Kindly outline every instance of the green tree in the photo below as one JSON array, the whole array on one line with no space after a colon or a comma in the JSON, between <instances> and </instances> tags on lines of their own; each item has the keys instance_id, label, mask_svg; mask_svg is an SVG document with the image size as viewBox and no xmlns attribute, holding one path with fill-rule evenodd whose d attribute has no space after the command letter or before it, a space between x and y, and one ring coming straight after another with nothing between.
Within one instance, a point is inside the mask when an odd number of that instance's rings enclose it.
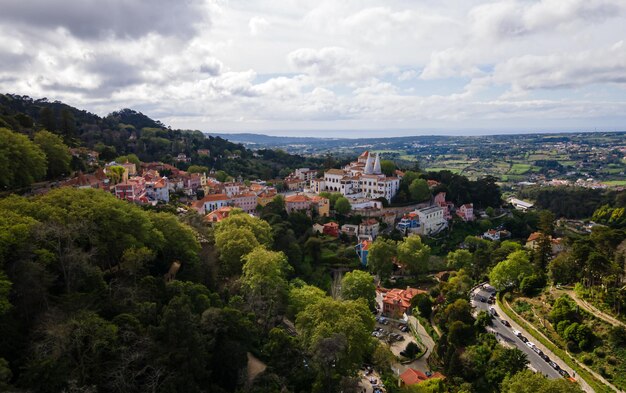
<instances>
[{"instance_id":1,"label":"green tree","mask_svg":"<svg viewBox=\"0 0 626 393\"><path fill-rule=\"evenodd\" d=\"M428 269L428 263L430 255L430 247L422 243L420 235L413 235L407 237L397 245L397 254L399 261L405 265L412 274L420 274L426 272Z\"/></svg>"},{"instance_id":2,"label":"green tree","mask_svg":"<svg viewBox=\"0 0 626 393\"><path fill-rule=\"evenodd\" d=\"M44 106L39 113L39 122L43 128L49 130L53 132L57 131L56 117L52 109L48 106Z\"/></svg>"},{"instance_id":3,"label":"green tree","mask_svg":"<svg viewBox=\"0 0 626 393\"><path fill-rule=\"evenodd\" d=\"M60 115L59 130L63 136L65 143L69 145L75 145L76 131L76 122L74 114L68 109L62 109Z\"/></svg>"},{"instance_id":4,"label":"green tree","mask_svg":"<svg viewBox=\"0 0 626 393\"><path fill-rule=\"evenodd\" d=\"M209 171L208 167L204 166L196 165L191 165L187 170L188 173L208 173Z\"/></svg>"},{"instance_id":5,"label":"green tree","mask_svg":"<svg viewBox=\"0 0 626 393\"><path fill-rule=\"evenodd\" d=\"M415 179L410 185L408 189L412 200L420 202L427 200L431 197L430 189L429 189L427 181L423 179Z\"/></svg>"},{"instance_id":6,"label":"green tree","mask_svg":"<svg viewBox=\"0 0 626 393\"><path fill-rule=\"evenodd\" d=\"M46 156L47 162L47 178L55 178L60 176L69 174L70 168L71 155L67 146L63 142L62 138L57 135L45 130L35 133L34 142L43 151Z\"/></svg>"},{"instance_id":7,"label":"green tree","mask_svg":"<svg viewBox=\"0 0 626 393\"><path fill-rule=\"evenodd\" d=\"M272 230L268 222L249 215L238 209L234 209L229 215L229 216L216 225L215 230L216 238L219 233L234 228L246 228L250 230L259 243L266 246L270 246L273 240L272 235Z\"/></svg>"},{"instance_id":8,"label":"green tree","mask_svg":"<svg viewBox=\"0 0 626 393\"><path fill-rule=\"evenodd\" d=\"M472 254L470 251L463 249L457 249L459 250L452 251L448 253L446 259L447 267L451 269L458 270L462 268L466 268L466 269L471 267L472 259Z\"/></svg>"},{"instance_id":9,"label":"green tree","mask_svg":"<svg viewBox=\"0 0 626 393\"><path fill-rule=\"evenodd\" d=\"M261 246L259 246L243 257L244 262L241 280L242 288L249 306L256 315L267 332L274 322L274 318L285 309L287 303L288 289L288 285L286 277L291 270L286 257L282 252L278 252L270 251Z\"/></svg>"},{"instance_id":10,"label":"green tree","mask_svg":"<svg viewBox=\"0 0 626 393\"><path fill-rule=\"evenodd\" d=\"M114 165L106 168L106 175L109 179L113 185L120 183L122 181L124 173L125 173L125 168L121 166Z\"/></svg>"},{"instance_id":11,"label":"green tree","mask_svg":"<svg viewBox=\"0 0 626 393\"><path fill-rule=\"evenodd\" d=\"M329 391L333 391L337 381L333 384L332 376L348 375L356 371L373 348L371 332L374 327L374 319L372 314L364 300L351 301L340 301L327 297L306 307L304 311L299 313L296 320L296 325L305 348L314 353L318 366L322 371L323 381L319 382Z\"/></svg>"},{"instance_id":12,"label":"green tree","mask_svg":"<svg viewBox=\"0 0 626 393\"><path fill-rule=\"evenodd\" d=\"M417 308L419 315L427 319L429 319L432 313L433 302L430 296L426 293L422 293L417 295L411 299L411 305Z\"/></svg>"},{"instance_id":13,"label":"green tree","mask_svg":"<svg viewBox=\"0 0 626 393\"><path fill-rule=\"evenodd\" d=\"M376 289L373 278L369 273L355 269L354 271L346 273L343 278L341 284L341 295L343 299L352 300L364 299L372 310L375 310L376 300Z\"/></svg>"},{"instance_id":14,"label":"green tree","mask_svg":"<svg viewBox=\"0 0 626 393\"><path fill-rule=\"evenodd\" d=\"M381 172L387 176L394 176L394 173L396 169L396 166L394 162L390 160L381 160Z\"/></svg>"},{"instance_id":15,"label":"green tree","mask_svg":"<svg viewBox=\"0 0 626 393\"><path fill-rule=\"evenodd\" d=\"M34 182L42 179L46 175L47 166L45 153L25 136L11 131L5 128L0 128L0 187L5 188L9 188L27 186Z\"/></svg>"},{"instance_id":16,"label":"green tree","mask_svg":"<svg viewBox=\"0 0 626 393\"><path fill-rule=\"evenodd\" d=\"M352 208L350 203L347 198L343 197L340 197L336 200L334 208L336 212L343 215L348 214L351 210Z\"/></svg>"},{"instance_id":17,"label":"green tree","mask_svg":"<svg viewBox=\"0 0 626 393\"><path fill-rule=\"evenodd\" d=\"M228 227L215 232L215 241L216 249L219 251L220 259L222 263L222 272L226 275L235 275L240 273L243 265L242 258L244 256L260 245L253 232L248 227Z\"/></svg>"},{"instance_id":18,"label":"green tree","mask_svg":"<svg viewBox=\"0 0 626 393\"><path fill-rule=\"evenodd\" d=\"M367 259L368 268L372 272L377 275L382 279L388 278L391 274L393 270L393 262L397 252L397 245L395 241L385 239L379 236L369 247Z\"/></svg>"},{"instance_id":19,"label":"green tree","mask_svg":"<svg viewBox=\"0 0 626 393\"><path fill-rule=\"evenodd\" d=\"M304 310L307 306L318 302L327 298L326 293L321 289L315 286L309 285L302 285L304 286L291 288L289 292L289 316L295 317L300 312Z\"/></svg>"},{"instance_id":20,"label":"green tree","mask_svg":"<svg viewBox=\"0 0 626 393\"><path fill-rule=\"evenodd\" d=\"M128 154L126 155L120 156L116 158L115 157L115 162L121 164L128 162L129 163L133 163L135 164L137 168L139 168L141 164L141 162L137 156L138 155L132 154Z\"/></svg>"},{"instance_id":21,"label":"green tree","mask_svg":"<svg viewBox=\"0 0 626 393\"><path fill-rule=\"evenodd\" d=\"M509 255L506 259L495 266L489 274L489 277L492 285L499 290L504 290L518 287L523 279L533 273L533 268L525 251L516 251Z\"/></svg>"}]
</instances>

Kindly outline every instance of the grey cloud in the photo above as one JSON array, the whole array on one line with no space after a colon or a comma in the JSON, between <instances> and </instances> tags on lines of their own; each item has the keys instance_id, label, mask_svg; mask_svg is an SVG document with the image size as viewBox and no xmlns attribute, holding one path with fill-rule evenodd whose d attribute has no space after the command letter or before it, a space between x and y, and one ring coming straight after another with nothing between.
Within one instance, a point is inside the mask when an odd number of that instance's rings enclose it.
<instances>
[{"instance_id":1,"label":"grey cloud","mask_svg":"<svg viewBox=\"0 0 626 393\"><path fill-rule=\"evenodd\" d=\"M111 89L125 87L143 82L141 75L141 73L137 67L121 59L108 56L102 55L93 59L86 67L88 71L99 75L102 79L101 87Z\"/></svg>"},{"instance_id":2,"label":"grey cloud","mask_svg":"<svg viewBox=\"0 0 626 393\"><path fill-rule=\"evenodd\" d=\"M137 38L152 32L157 32L162 35L177 36L187 38L193 36L197 23L210 23L209 17L198 0L153 0L149 1L127 0L84 0L74 1L31 0L27 1L3 1L0 14L0 22L21 24L31 27L53 28L62 27L70 31L72 35L84 39L94 39L110 36L121 38Z\"/></svg>"},{"instance_id":3,"label":"grey cloud","mask_svg":"<svg viewBox=\"0 0 626 393\"><path fill-rule=\"evenodd\" d=\"M207 60L203 62L200 66L200 72L203 73L207 74L210 76L217 76L221 74L223 66L221 62L216 59L207 59Z\"/></svg>"}]
</instances>

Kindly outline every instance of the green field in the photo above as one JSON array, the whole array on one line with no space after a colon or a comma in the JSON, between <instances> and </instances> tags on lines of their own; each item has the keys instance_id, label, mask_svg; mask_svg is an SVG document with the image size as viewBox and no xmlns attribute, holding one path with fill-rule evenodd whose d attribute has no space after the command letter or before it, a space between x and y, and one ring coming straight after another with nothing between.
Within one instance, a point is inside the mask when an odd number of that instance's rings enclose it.
<instances>
[{"instance_id":1,"label":"green field","mask_svg":"<svg viewBox=\"0 0 626 393\"><path fill-rule=\"evenodd\" d=\"M514 163L516 164L513 164L507 174L520 175L524 174L531 170L532 165L526 164Z\"/></svg>"},{"instance_id":2,"label":"green field","mask_svg":"<svg viewBox=\"0 0 626 393\"><path fill-rule=\"evenodd\" d=\"M610 181L603 181L602 183L607 185L610 186L626 186L626 180L612 180Z\"/></svg>"}]
</instances>

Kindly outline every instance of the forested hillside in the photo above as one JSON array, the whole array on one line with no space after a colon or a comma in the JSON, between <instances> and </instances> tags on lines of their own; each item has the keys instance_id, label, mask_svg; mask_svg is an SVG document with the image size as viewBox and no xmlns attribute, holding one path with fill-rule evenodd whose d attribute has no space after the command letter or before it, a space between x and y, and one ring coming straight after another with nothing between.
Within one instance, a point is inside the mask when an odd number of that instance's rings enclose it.
<instances>
[{"instance_id":1,"label":"forested hillside","mask_svg":"<svg viewBox=\"0 0 626 393\"><path fill-rule=\"evenodd\" d=\"M273 150L262 150L255 153L241 145L232 143L219 137L207 136L200 131L171 129L159 121L154 120L143 114L129 109L124 109L114 112L103 118L60 102L7 94L0 94L0 127L32 138L39 130L46 130L61 137L64 144L70 147L83 146L98 152L100 159L105 161L133 153L143 162L158 161L174 164L184 170L190 165L198 165L217 170L223 170L233 177L272 179L297 166L318 166L324 161L310 159ZM177 163L176 158L181 153L186 155L190 161ZM208 154L198 154L199 149L208 149ZM72 169L83 169L76 162ZM34 180L41 180L44 176L36 176Z\"/></svg>"}]
</instances>

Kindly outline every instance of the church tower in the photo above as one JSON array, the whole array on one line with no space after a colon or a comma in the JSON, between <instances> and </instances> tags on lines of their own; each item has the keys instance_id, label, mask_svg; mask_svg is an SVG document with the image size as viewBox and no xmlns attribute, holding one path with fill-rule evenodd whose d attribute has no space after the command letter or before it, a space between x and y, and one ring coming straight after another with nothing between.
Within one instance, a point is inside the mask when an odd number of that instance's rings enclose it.
<instances>
[{"instance_id":1,"label":"church tower","mask_svg":"<svg viewBox=\"0 0 626 393\"><path fill-rule=\"evenodd\" d=\"M372 153L370 153L369 155L368 153L367 160L365 165L364 172L366 174L372 174L374 170L374 163L372 159Z\"/></svg>"},{"instance_id":2,"label":"church tower","mask_svg":"<svg viewBox=\"0 0 626 393\"><path fill-rule=\"evenodd\" d=\"M376 156L375 163L374 161L373 169L372 173L377 175L382 173L381 169L380 154L381 153L377 153Z\"/></svg>"}]
</instances>

